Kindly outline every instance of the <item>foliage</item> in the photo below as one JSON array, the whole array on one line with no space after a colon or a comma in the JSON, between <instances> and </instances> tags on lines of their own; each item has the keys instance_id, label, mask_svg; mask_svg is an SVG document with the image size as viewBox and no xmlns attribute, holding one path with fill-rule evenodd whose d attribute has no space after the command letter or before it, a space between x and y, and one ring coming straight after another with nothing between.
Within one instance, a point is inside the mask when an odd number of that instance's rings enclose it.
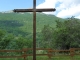
<instances>
[{"instance_id":1,"label":"foliage","mask_svg":"<svg viewBox=\"0 0 80 60\"><path fill-rule=\"evenodd\" d=\"M57 24L56 29L54 32L55 46L60 49L68 49L73 47L76 48L80 47L80 21L75 19L71 19L73 20L68 20L63 22L57 21L56 20Z\"/></svg>"},{"instance_id":2,"label":"foliage","mask_svg":"<svg viewBox=\"0 0 80 60\"><path fill-rule=\"evenodd\" d=\"M68 49L72 47L80 47L80 21L72 16L71 18L65 19L59 18L53 15L46 15L41 13L37 13L37 18L36 23L37 21L36 32L37 30L36 35L37 35L36 37L37 41L36 39L37 44L36 42L38 48L42 47L43 48L49 48L64 49ZM32 48L32 44L33 32L33 18L32 13L22 13L24 14L20 13L0 13L0 29L3 29L1 30L0 31L0 49L19 49L28 48Z\"/></svg>"},{"instance_id":3,"label":"foliage","mask_svg":"<svg viewBox=\"0 0 80 60\"><path fill-rule=\"evenodd\" d=\"M24 47L25 46L26 47L30 47L28 48L32 47L32 41L33 33L32 35L33 31L32 32L33 28L33 18L32 13L0 13L0 29L6 30L7 33L5 34L8 36L6 36L5 40L6 39L9 37L8 35L11 34L13 35L10 37L13 37L8 39L11 41L6 44L9 44L5 46L4 49L20 49ZM46 15L41 13L37 13L37 18L36 23L37 21L37 27L36 25L37 28L36 29L37 33L36 31L37 37L36 35L37 41L36 40L37 44L36 42L38 48L41 47L43 47L42 43L43 44L42 40L43 42L43 38L41 37L43 37L41 33L41 31L45 24L46 25L50 24L51 27L55 27L56 25L56 24L55 20L59 20L58 19L62 21L67 19L62 19L57 17L53 15ZM20 35L22 36L19 36Z\"/></svg>"},{"instance_id":4,"label":"foliage","mask_svg":"<svg viewBox=\"0 0 80 60\"><path fill-rule=\"evenodd\" d=\"M79 19L77 19L73 17L70 18L68 20L64 21L56 20L56 28L52 28L48 25L45 25L44 28L43 27L41 34L42 32L42 39L43 37L42 41L41 39L43 47L49 48L47 47L59 49L64 49L75 48L79 48L80 46L80 23Z\"/></svg>"},{"instance_id":5,"label":"foliage","mask_svg":"<svg viewBox=\"0 0 80 60\"><path fill-rule=\"evenodd\" d=\"M53 36L52 32L53 34L53 28L48 25L44 25L44 27L41 32L42 34L42 36L43 40L42 38L43 43L43 47L46 48L51 48L52 44ZM46 46L45 47L45 45L46 45Z\"/></svg>"},{"instance_id":6,"label":"foliage","mask_svg":"<svg viewBox=\"0 0 80 60\"><path fill-rule=\"evenodd\" d=\"M32 40L29 40L25 37L20 36L22 35L16 37L15 35L7 33L6 31L6 33L2 30L0 30L0 49L19 49L28 48L32 48Z\"/></svg>"}]
</instances>

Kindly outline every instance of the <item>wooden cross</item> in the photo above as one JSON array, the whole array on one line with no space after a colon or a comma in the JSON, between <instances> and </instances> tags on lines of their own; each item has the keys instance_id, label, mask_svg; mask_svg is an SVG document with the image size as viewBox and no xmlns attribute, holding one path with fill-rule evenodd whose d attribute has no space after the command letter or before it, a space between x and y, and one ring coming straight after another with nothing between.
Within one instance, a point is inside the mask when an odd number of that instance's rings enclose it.
<instances>
[{"instance_id":1,"label":"wooden cross","mask_svg":"<svg viewBox=\"0 0 80 60\"><path fill-rule=\"evenodd\" d=\"M15 9L12 11L17 12L33 12L33 60L36 60L36 12L44 12L51 11L55 11L57 9L53 8L47 9L49 8L43 9L36 9L36 0L33 0L33 9Z\"/></svg>"}]
</instances>

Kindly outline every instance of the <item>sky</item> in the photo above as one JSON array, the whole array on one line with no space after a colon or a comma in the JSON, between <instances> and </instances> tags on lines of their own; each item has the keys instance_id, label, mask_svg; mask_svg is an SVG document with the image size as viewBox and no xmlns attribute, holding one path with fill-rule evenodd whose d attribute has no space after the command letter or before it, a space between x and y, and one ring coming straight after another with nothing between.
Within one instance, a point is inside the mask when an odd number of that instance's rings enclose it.
<instances>
[{"instance_id":1,"label":"sky","mask_svg":"<svg viewBox=\"0 0 80 60\"><path fill-rule=\"evenodd\" d=\"M80 0L37 0L36 8L56 8L56 11L54 12L42 12L46 14L56 15L57 17L66 18L73 16L77 17L75 18L80 18ZM7 11L15 9L23 9L32 8L33 6L33 0L0 0L0 11Z\"/></svg>"}]
</instances>

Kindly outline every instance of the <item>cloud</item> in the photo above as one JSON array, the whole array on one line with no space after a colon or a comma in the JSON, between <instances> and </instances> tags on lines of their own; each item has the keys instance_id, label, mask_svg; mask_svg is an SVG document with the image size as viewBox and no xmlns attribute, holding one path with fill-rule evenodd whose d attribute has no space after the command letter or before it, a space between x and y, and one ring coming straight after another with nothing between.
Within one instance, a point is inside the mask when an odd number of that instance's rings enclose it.
<instances>
[{"instance_id":1,"label":"cloud","mask_svg":"<svg viewBox=\"0 0 80 60\"><path fill-rule=\"evenodd\" d=\"M38 5L37 8L56 8L56 12L55 13L49 12L45 12L45 14L54 14L58 17L63 17L61 18L73 16L78 16L80 13L80 0L45 0L43 3Z\"/></svg>"},{"instance_id":2,"label":"cloud","mask_svg":"<svg viewBox=\"0 0 80 60\"><path fill-rule=\"evenodd\" d=\"M45 0L43 3L38 5L37 8L54 8L55 7L55 3L58 1L55 0Z\"/></svg>"},{"instance_id":3,"label":"cloud","mask_svg":"<svg viewBox=\"0 0 80 60\"><path fill-rule=\"evenodd\" d=\"M80 14L80 4L76 6L73 5L73 6L69 8L63 9L56 15L59 17L67 17L76 15Z\"/></svg>"},{"instance_id":4,"label":"cloud","mask_svg":"<svg viewBox=\"0 0 80 60\"><path fill-rule=\"evenodd\" d=\"M80 20L80 15L79 15L74 18L79 18Z\"/></svg>"},{"instance_id":5,"label":"cloud","mask_svg":"<svg viewBox=\"0 0 80 60\"><path fill-rule=\"evenodd\" d=\"M55 3L58 1L54 0L45 0L44 3L38 5L36 8L55 8L55 4L56 5ZM53 14L53 12L44 12L42 13L49 14Z\"/></svg>"},{"instance_id":6,"label":"cloud","mask_svg":"<svg viewBox=\"0 0 80 60\"><path fill-rule=\"evenodd\" d=\"M59 11L57 15L59 17L64 17L75 16L79 14L80 12L80 0L67 0L65 1L62 0L58 1L62 3L56 8L59 10Z\"/></svg>"}]
</instances>

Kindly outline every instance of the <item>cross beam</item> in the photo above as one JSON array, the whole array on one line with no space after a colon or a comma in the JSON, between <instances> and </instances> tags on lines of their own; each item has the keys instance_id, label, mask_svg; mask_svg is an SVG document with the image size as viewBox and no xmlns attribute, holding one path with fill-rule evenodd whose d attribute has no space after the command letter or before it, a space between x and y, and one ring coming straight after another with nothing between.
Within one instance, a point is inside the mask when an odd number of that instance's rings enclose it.
<instances>
[{"instance_id":1,"label":"cross beam","mask_svg":"<svg viewBox=\"0 0 80 60\"><path fill-rule=\"evenodd\" d=\"M51 11L55 11L55 9L51 8L47 8L43 9L36 9L36 12L46 12ZM14 9L14 12L33 12L33 9Z\"/></svg>"},{"instance_id":2,"label":"cross beam","mask_svg":"<svg viewBox=\"0 0 80 60\"><path fill-rule=\"evenodd\" d=\"M48 9L50 8L42 9L36 9L36 0L33 0L33 9L15 9L12 11L17 12L33 12L33 60L36 60L36 12L44 12L53 11L57 10L54 8L55 9L52 8ZM26 59L25 58L25 60L26 60Z\"/></svg>"}]
</instances>

